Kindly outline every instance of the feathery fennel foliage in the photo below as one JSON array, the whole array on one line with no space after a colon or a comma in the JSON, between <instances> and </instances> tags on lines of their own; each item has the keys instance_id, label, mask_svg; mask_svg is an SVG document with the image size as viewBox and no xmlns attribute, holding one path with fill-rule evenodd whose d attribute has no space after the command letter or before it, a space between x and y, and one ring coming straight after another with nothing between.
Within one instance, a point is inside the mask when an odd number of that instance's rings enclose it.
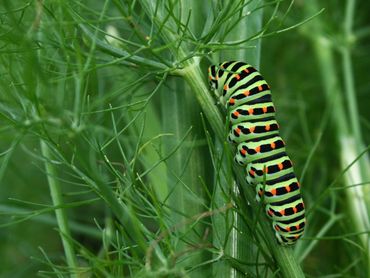
<instances>
[{"instance_id":1,"label":"feathery fennel foliage","mask_svg":"<svg viewBox=\"0 0 370 278\"><path fill-rule=\"evenodd\" d=\"M144 0L132 1L16 0L0 3L1 34L0 79L0 172L1 252L5 260L0 265L2 277L27 277L36 273L40 276L75 277L292 277L335 275L360 277L369 273L368 214L368 157L366 145L368 122L362 106L356 103L358 91L366 98L367 83L358 88L353 80L358 69L353 67L352 55L356 37L367 36L366 22L361 22L364 29L354 32L355 2L348 0L346 5L337 7L337 15L345 16L343 30L335 30L334 17L322 11L322 4L282 1ZM208 90L206 71L208 65L230 59L247 61L259 68L271 85L283 134L303 185L302 191L308 208L308 225L305 236L294 248L279 246L263 209L255 200L255 189L245 183L244 170L232 162L233 148L225 142L227 131L224 112ZM332 36L325 37L325 25L332 22ZM342 36L342 45L335 44L337 34ZM339 55L343 64L333 60L332 55ZM317 81L320 74L323 81L323 89ZM324 4L332 8L334 0ZM338 248L344 250L338 257Z\"/></svg>"}]
</instances>

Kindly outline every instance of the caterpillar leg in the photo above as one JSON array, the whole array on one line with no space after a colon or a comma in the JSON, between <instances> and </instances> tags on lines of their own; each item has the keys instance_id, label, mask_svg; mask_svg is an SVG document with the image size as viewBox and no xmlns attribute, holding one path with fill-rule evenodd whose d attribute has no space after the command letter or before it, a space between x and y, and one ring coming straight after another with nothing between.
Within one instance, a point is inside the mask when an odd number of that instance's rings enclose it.
<instances>
[{"instance_id":1,"label":"caterpillar leg","mask_svg":"<svg viewBox=\"0 0 370 278\"><path fill-rule=\"evenodd\" d=\"M266 186L266 184L259 184L261 183L257 184L255 188L256 190L256 200L259 202L261 202L262 199L264 199L264 194Z\"/></svg>"},{"instance_id":2,"label":"caterpillar leg","mask_svg":"<svg viewBox=\"0 0 370 278\"><path fill-rule=\"evenodd\" d=\"M278 242L282 245L294 245L298 239L299 239L301 235L294 236L290 235L286 236L287 237L283 236L276 231L275 234L276 237Z\"/></svg>"}]
</instances>

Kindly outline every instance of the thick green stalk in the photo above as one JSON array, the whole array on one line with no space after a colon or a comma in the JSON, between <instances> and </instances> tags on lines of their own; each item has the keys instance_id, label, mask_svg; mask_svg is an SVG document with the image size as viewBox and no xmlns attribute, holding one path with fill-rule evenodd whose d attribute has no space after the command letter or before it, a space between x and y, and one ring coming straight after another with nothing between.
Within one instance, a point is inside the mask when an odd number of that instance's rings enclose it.
<instances>
[{"instance_id":1,"label":"thick green stalk","mask_svg":"<svg viewBox=\"0 0 370 278\"><path fill-rule=\"evenodd\" d=\"M356 97L356 93L351 55L352 44L354 40L353 27L353 20L355 16L355 0L347 0L344 21L344 36L347 43L342 49L342 55L343 65L342 63L345 92L348 105L348 112L350 128L354 138L342 138L342 145L346 147L342 153L342 160L345 166L353 161L356 157L358 153L362 152L365 148L363 141L361 132L358 107ZM355 217L354 221L358 232L366 231L370 230L369 200L366 196L368 197L369 189L360 186L351 188L346 191L352 213ZM368 181L370 177L369 172L370 167L369 158L366 154L350 170L346 177L348 184L359 184ZM368 270L367 274L369 277L370 265L370 238L369 234L364 234L360 237L363 244L366 254L367 252Z\"/></svg>"},{"instance_id":2,"label":"thick green stalk","mask_svg":"<svg viewBox=\"0 0 370 278\"><path fill-rule=\"evenodd\" d=\"M67 264L71 271L75 272L77 269L77 261L72 242L68 219L65 209L61 207L64 205L62 194L61 186L57 178L57 171L55 167L52 163L53 158L49 147L42 139L40 143L41 152L44 157L45 161L44 161L48 184L52 201L54 207L60 207L55 209L55 213L59 231L62 242ZM74 274L71 274L71 277L78 277Z\"/></svg>"},{"instance_id":3,"label":"thick green stalk","mask_svg":"<svg viewBox=\"0 0 370 278\"><path fill-rule=\"evenodd\" d=\"M240 261L249 262L256 262L257 251L250 239L252 235L242 218L237 211L232 211L233 228L230 233L228 231L230 223L220 222L215 222L215 229L218 236L224 230L224 237L230 237L224 253ZM262 5L262 1L251 1L240 10L238 15L243 18L233 26L233 32L227 32L226 41L242 41L246 38L251 37L261 30L262 20L262 8L252 13L249 12ZM247 42L237 46L237 49L226 50L213 54L212 57L216 62L231 61L236 60L248 62L258 68L260 61L261 40L256 40L252 42ZM217 277L225 277L225 275L232 277L244 277L244 275L236 271L229 263L225 266L221 266L216 271ZM220 171L218 174L224 184L220 184L226 192L228 187L233 186L235 195L238 195L238 184L229 185L228 177L222 177L223 173L228 174L228 158L225 157L223 164L224 171ZM220 207L225 201L220 188L216 188L215 197L215 201ZM243 2L236 1L228 8L235 9L240 6ZM246 266L246 270L255 274L256 267L254 265ZM231 26L226 25L225 28L230 28ZM224 137L221 142L225 142ZM223 216L218 216L218 218L223 218ZM219 143L220 147L223 143Z\"/></svg>"},{"instance_id":4,"label":"thick green stalk","mask_svg":"<svg viewBox=\"0 0 370 278\"><path fill-rule=\"evenodd\" d=\"M355 89L353 74L353 70L351 58L351 50L354 40L354 34L352 33L352 29L354 13L354 7L356 1L352 0L347 1L345 16L344 27L344 32L345 44L342 49L343 69L343 73L345 89L346 98L348 105L348 114L351 127L354 136L358 141L362 138L359 124L360 122L358 115L357 103Z\"/></svg>"},{"instance_id":5,"label":"thick green stalk","mask_svg":"<svg viewBox=\"0 0 370 278\"><path fill-rule=\"evenodd\" d=\"M333 123L336 127L338 140L340 148L340 155L342 170L353 162L361 151L359 147L362 146L351 133L349 122L344 109L342 97L340 93L340 88L338 88L339 80L337 80L336 66L334 60L333 51L330 45L325 38L321 37L314 42L314 47L323 78L325 90L328 102L334 101L333 108ZM369 216L366 203L366 199L361 186L348 188L345 192L347 196L349 212L355 228L358 233L370 230L369 220ZM362 166L367 160L365 158L360 160L347 171L344 176L345 184L349 186L355 184L359 184L368 180L360 174ZM370 251L369 241L369 237L366 233L360 237L367 253ZM370 267L370 260L368 264Z\"/></svg>"},{"instance_id":6,"label":"thick green stalk","mask_svg":"<svg viewBox=\"0 0 370 278\"><path fill-rule=\"evenodd\" d=\"M356 92L351 54L352 47L355 40L355 36L353 32L353 20L355 16L355 5L356 1L352 0L348 0L346 6L345 18L344 23L344 35L346 43L341 52L343 62L342 66L343 70L343 78L344 82L346 99L348 104L348 112L349 120L351 131L355 140L355 144L357 148L357 153L359 153L365 149L365 145L363 141L363 138L360 125L360 118L359 114L357 101L356 96ZM362 181L367 181L370 177L368 169L370 168L369 157L365 156L359 160L360 169L362 178ZM369 193L369 189L363 186L362 190L367 194Z\"/></svg>"},{"instance_id":7,"label":"thick green stalk","mask_svg":"<svg viewBox=\"0 0 370 278\"><path fill-rule=\"evenodd\" d=\"M333 109L333 123L336 129L336 134L340 149L341 168L344 169L354 161L358 155L365 149L362 138L359 122L359 115L357 107L356 96L350 50L353 39L352 29L355 0L348 0L346 6L344 22L344 36L348 43L341 48L344 89L339 88L340 80L338 79L336 70L340 65L336 64L336 60L334 57L334 48L329 39L325 37L325 33L323 30L324 23L319 18L310 24L310 31L305 32L311 39L322 77L326 98L328 103L335 102L331 106ZM369 211L367 201L367 192L363 186L350 187L345 191L347 196L348 210L355 232L362 233L370 230L369 215ZM345 183L348 187L354 184L359 184L368 181L368 170L370 166L366 155L357 162L343 175ZM370 269L370 243L368 234L362 234L360 238L367 257L367 269ZM317 2L311 1L304 6L308 15L317 10ZM343 95L346 95L346 102L343 101ZM348 110L344 105L348 103Z\"/></svg>"},{"instance_id":8,"label":"thick green stalk","mask_svg":"<svg viewBox=\"0 0 370 278\"><path fill-rule=\"evenodd\" d=\"M206 206L202 206L203 202L199 176L205 176L204 169L206 162L201 148L195 144L195 140L201 137L201 127L196 125L199 115L199 109L196 102L192 97L188 87L184 85L184 80L179 78L170 78L168 83L169 87L162 91L161 96L163 131L172 135L163 138L164 145L163 148L167 154L180 143L187 132L188 134L186 138L176 152L171 155L166 164L167 168L167 181L169 194L167 201L169 207L172 212L170 215L173 226L184 222L188 219L203 212ZM193 242L195 245L200 243L199 235L205 234L205 227L199 222L191 231L187 225L180 227L178 231L184 233L185 242ZM204 261L202 252L196 252L181 262L181 266L189 268L199 265ZM189 247L181 242L176 247L175 252L180 252ZM191 273L194 275L201 270L203 274L207 268L199 269ZM188 132L190 127L192 132Z\"/></svg>"},{"instance_id":9,"label":"thick green stalk","mask_svg":"<svg viewBox=\"0 0 370 278\"><path fill-rule=\"evenodd\" d=\"M240 261L251 262L256 261L257 251L254 245L250 240L252 236L250 229L247 228L245 223L237 211L233 211L233 228L229 236L225 235L229 237L228 245L226 247L225 253ZM234 27L234 32L230 32L226 38L229 41L242 41L246 38L251 37L261 30L262 22L262 8L252 13L250 12L258 7L263 1L256 1L252 1L245 6L240 13L243 18ZM217 55L213 55L216 61L221 62L229 60L238 60L247 62L258 68L260 64L260 60L261 40L259 39L251 42L240 45L240 49L233 49L229 51L223 51ZM245 277L242 273L237 272L228 264L222 267L223 272L218 272L218 277L222 277L227 273L229 273L230 277ZM216 192L215 194L219 204L221 206L224 201L221 192ZM246 268L249 272L254 273L256 268L254 265L246 266ZM237 192L238 185L234 183L234 192ZM227 169L229 163L225 161L223 166ZM240 5L240 2L236 1L235 0L234 5ZM251 48L241 48L247 46ZM228 181L225 177L224 182ZM223 171L227 174L227 170ZM228 186L226 182L224 186ZM224 221L222 224L225 225Z\"/></svg>"},{"instance_id":10,"label":"thick green stalk","mask_svg":"<svg viewBox=\"0 0 370 278\"><path fill-rule=\"evenodd\" d=\"M161 96L161 104L163 131L172 135L163 138L164 145L163 148L167 153L172 149L179 144L186 133L189 133L182 144L175 153L173 153L166 163L167 171L167 180L169 196L167 202L172 212L170 215L173 226L184 223L190 218L203 212L207 206L204 203L200 177L206 176L204 170L207 163L203 148L196 143L197 140L203 137L203 129L199 120L200 109L198 104L192 96L192 93L182 78L174 77L169 77L167 86L162 89ZM202 4L200 1L196 1L195 9L191 9L193 6L187 4L179 3L182 8L171 10L174 14L184 25L196 32L200 25L198 24L202 18L201 8ZM210 276L207 272L211 268L196 268L209 258L204 257L207 253L198 251L188 255L186 260L182 260L180 266L188 269L192 269L191 274L195 276ZM184 241L193 243L194 245L201 244L201 239L199 235L203 235L207 228L200 222L189 231L189 227L183 226L179 229L184 235ZM180 252L188 248L188 244L178 243L175 252ZM186 47L186 43L182 41L183 47Z\"/></svg>"}]
</instances>

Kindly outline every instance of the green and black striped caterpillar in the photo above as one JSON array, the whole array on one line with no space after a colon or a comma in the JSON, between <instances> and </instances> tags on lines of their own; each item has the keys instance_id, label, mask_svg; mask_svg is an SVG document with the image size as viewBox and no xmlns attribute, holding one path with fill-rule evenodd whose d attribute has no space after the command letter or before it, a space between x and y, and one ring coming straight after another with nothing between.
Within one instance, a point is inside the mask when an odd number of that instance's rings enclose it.
<instances>
[{"instance_id":1,"label":"green and black striped caterpillar","mask_svg":"<svg viewBox=\"0 0 370 278\"><path fill-rule=\"evenodd\" d=\"M256 197L258 201L263 200L267 216L271 219L274 230L279 243L285 245L293 244L303 235L305 224L305 213L304 204L300 192L300 185L294 173L292 163L286 152L284 142L279 134L279 126L275 118L275 109L273 104L269 85L255 68L245 62L226 61L218 65L213 65L208 69L209 73L210 84L221 104L226 106L231 128L228 137L228 141L237 144L237 152L234 160L239 164L246 167L247 172L246 179L248 183L256 186Z\"/></svg>"}]
</instances>

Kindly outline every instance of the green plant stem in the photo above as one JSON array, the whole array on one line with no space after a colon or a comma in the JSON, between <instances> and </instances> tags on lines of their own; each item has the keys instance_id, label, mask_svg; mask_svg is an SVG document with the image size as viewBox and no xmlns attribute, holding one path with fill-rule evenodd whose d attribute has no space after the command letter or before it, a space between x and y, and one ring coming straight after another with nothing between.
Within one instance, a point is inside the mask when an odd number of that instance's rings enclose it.
<instances>
[{"instance_id":1,"label":"green plant stem","mask_svg":"<svg viewBox=\"0 0 370 278\"><path fill-rule=\"evenodd\" d=\"M40 141L41 152L45 159L44 163L51 197L52 199L53 206L61 208L55 208L55 213L59 231L62 242L67 264L69 268L74 272L77 268L77 261L72 242L68 219L65 209L61 207L63 204L63 200L62 195L61 186L57 178L57 171L52 162L52 156L48 145L42 140ZM71 274L71 277L78 277L74 274Z\"/></svg>"},{"instance_id":2,"label":"green plant stem","mask_svg":"<svg viewBox=\"0 0 370 278\"><path fill-rule=\"evenodd\" d=\"M242 13L244 17L238 24L236 28L237 32L231 32L229 35L231 41L241 41L246 38L251 37L259 32L262 27L263 9L256 9L261 5L263 1L258 0L256 1L251 1L243 8ZM251 64L257 68L260 68L261 46L261 39L251 41L250 43L253 48L235 50L235 57L226 57L230 60L237 59ZM243 261L255 261L259 263L255 258L258 256L257 249L251 240L242 240L237 238L238 242L236 259ZM245 235L249 235L248 239L252 238L250 229L247 229L246 224L241 218L238 213L234 212L234 216L237 221L237 228L239 232L235 231L234 233L239 237L245 237ZM256 267L251 266L249 271L251 271ZM237 277L244 277L239 272ZM255 11L251 13L254 9Z\"/></svg>"},{"instance_id":3,"label":"green plant stem","mask_svg":"<svg viewBox=\"0 0 370 278\"><path fill-rule=\"evenodd\" d=\"M354 40L353 27L353 21L355 14L355 0L347 0L346 2L344 24L344 36L347 43L345 45L342 49L342 60L343 76L345 89L345 93L348 105L348 113L351 132L353 135L352 156L344 155L343 160L344 161L352 162L348 159L352 159L365 148L362 138L360 124L358 107L356 97L356 93L351 55L351 48ZM356 187L347 190L348 198L350 204L354 215L356 215L356 225L358 231L367 231L370 229L369 210L370 205L366 197L369 192L369 190L363 187ZM361 158L352 170L352 175L347 177L348 181L348 184L353 184L365 182L369 180L369 170L370 166L369 157L366 155ZM367 254L368 269L367 273L369 277L370 265L370 238L368 234L360 236ZM353 172L357 170L356 176Z\"/></svg>"},{"instance_id":4,"label":"green plant stem","mask_svg":"<svg viewBox=\"0 0 370 278\"><path fill-rule=\"evenodd\" d=\"M356 1L352 0L348 0L346 5L346 9L344 21L344 35L346 43L344 47L341 49L342 59L343 77L345 89L346 98L348 105L348 113L351 131L355 139L358 153L365 149L365 145L363 142L359 116L358 106L356 96L355 81L354 81L352 60L351 57L351 51L355 36L353 32L353 19L355 15L355 5ZM370 166L368 156L364 156L361 160L359 160L361 175L364 181L369 179L369 172L368 170ZM365 193L369 193L368 189Z\"/></svg>"},{"instance_id":5,"label":"green plant stem","mask_svg":"<svg viewBox=\"0 0 370 278\"><path fill-rule=\"evenodd\" d=\"M253 232L247 226L245 222L237 211L233 210L233 228L229 236L229 243L225 251L232 255L236 260L250 262L255 261L258 256L256 248L252 241L252 236ZM251 37L256 34L261 30L262 25L263 9L258 9L252 13L250 12L262 5L262 1L251 1L246 5L245 5L240 13L243 17L234 28L238 32L230 32L225 39L228 41L242 41L246 38ZM258 68L260 64L261 38L245 44L248 46L251 45L251 48L241 48L214 54L215 62L231 61L236 60L245 61ZM233 276L230 277L244 277L244 274L236 271L229 265L222 268ZM255 265L247 265L245 269L251 273L257 274ZM234 183L234 193L238 196L238 185ZM221 205L224 201L222 196L216 196L219 200ZM235 6L240 5L240 1L230 2ZM217 277L224 277L224 272ZM226 161L224 167L227 168L228 161ZM250 211L245 211L245 213L250 215ZM231 271L227 269L231 267Z\"/></svg>"},{"instance_id":6,"label":"green plant stem","mask_svg":"<svg viewBox=\"0 0 370 278\"><path fill-rule=\"evenodd\" d=\"M346 98L348 105L348 114L351 125L351 129L354 136L359 141L361 137L362 138L359 124L360 122L358 115L357 103L354 84L353 75L353 70L350 51L349 46L342 48L343 70L344 83L345 87Z\"/></svg>"},{"instance_id":7,"label":"green plant stem","mask_svg":"<svg viewBox=\"0 0 370 278\"><path fill-rule=\"evenodd\" d=\"M322 27L325 24L318 19L310 24L310 31L306 30L306 34L311 39L322 77L325 92L328 103L333 102L333 123L336 129L337 138L340 148L340 156L342 169L344 169L354 161L359 153L365 149L363 142L360 128L356 97L350 48L353 36L352 31L355 1L353 0L348 0L346 5L343 34L347 41L347 44L341 48L343 77L344 83L344 91L340 88L336 70L338 66L334 57L334 48L331 43L326 37ZM366 201L366 192L363 187L349 187L346 191L348 206L348 212L351 217L352 225L356 232L361 233L370 229L369 216L369 206ZM355 163L344 175L344 180L346 185L358 184L368 181L368 169L370 168L368 157L365 156ZM368 234L362 234L360 238L367 256L367 269L370 269L370 243ZM307 14L310 14L317 10L317 1L311 1L305 5ZM349 108L346 111L341 92L342 90L344 94ZM310 34L316 34L312 37Z\"/></svg>"},{"instance_id":8,"label":"green plant stem","mask_svg":"<svg viewBox=\"0 0 370 278\"><path fill-rule=\"evenodd\" d=\"M202 193L199 183L199 176L205 176L204 169L205 162L201 147L194 146L194 140L202 136L200 128L197 124L193 124L191 131L181 146L168 160L166 164L167 168L167 181L169 194L167 202L172 211L170 215L172 224L182 223L187 219L204 211ZM168 81L169 87L162 91L161 98L161 102L163 106L162 113L163 132L174 134L163 139L164 144L163 148L168 154L178 144L195 121L199 114L199 108L195 100L191 97L191 93L188 86L185 86L183 79L179 78L170 77ZM184 242L199 242L199 235L203 234L206 228L202 223L199 223L193 228L191 233L188 232L188 227L183 227L178 230L185 233ZM187 259L182 261L183 266L189 268L200 264L204 261L203 252L198 252L193 254ZM177 245L176 253L186 248L186 245L181 242ZM197 270L193 270L192 274L196 276ZM205 269L197 269L204 273ZM178 91L179 94L173 93Z\"/></svg>"}]
</instances>

